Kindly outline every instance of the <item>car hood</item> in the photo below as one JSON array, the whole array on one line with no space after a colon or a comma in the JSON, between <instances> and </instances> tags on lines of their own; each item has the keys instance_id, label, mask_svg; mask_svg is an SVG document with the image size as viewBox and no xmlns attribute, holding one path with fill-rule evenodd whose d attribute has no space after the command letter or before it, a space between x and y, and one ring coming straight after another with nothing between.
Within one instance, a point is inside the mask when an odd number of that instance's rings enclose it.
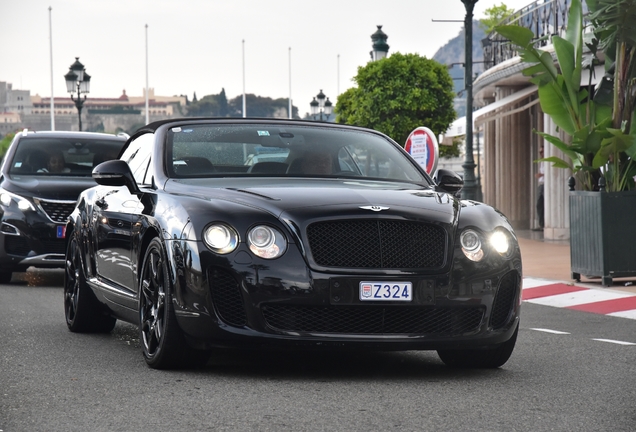
<instances>
[{"instance_id":1,"label":"car hood","mask_svg":"<svg viewBox=\"0 0 636 432\"><path fill-rule=\"evenodd\" d=\"M83 177L23 176L15 176L11 178L4 178L1 185L4 189L22 196L26 196L56 200L77 200L80 193L86 189L96 185L95 181L90 177Z\"/></svg>"},{"instance_id":2,"label":"car hood","mask_svg":"<svg viewBox=\"0 0 636 432\"><path fill-rule=\"evenodd\" d=\"M251 179L234 179L226 183L225 179L218 182L203 179L169 180L164 187L168 193L187 195L207 200L225 200L266 211L279 218L298 220L306 220L324 217L340 217L366 215L396 217L412 220L425 220L448 224L454 224L458 216L460 202L448 194L437 192L431 189L408 183L398 183L333 179L321 180L276 179L272 180L260 178L258 182Z\"/></svg>"}]
</instances>

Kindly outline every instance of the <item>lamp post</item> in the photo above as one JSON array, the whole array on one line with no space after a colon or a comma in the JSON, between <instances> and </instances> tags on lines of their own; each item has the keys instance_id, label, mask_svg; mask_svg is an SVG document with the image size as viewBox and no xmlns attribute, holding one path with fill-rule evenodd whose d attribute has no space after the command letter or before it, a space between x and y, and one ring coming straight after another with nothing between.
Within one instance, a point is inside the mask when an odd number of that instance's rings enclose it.
<instances>
[{"instance_id":1,"label":"lamp post","mask_svg":"<svg viewBox=\"0 0 636 432\"><path fill-rule=\"evenodd\" d=\"M315 121L316 117L319 113L319 120L323 122L323 111L326 116L324 120L329 120L329 116L332 114L333 105L325 95L321 89L318 95L314 97L310 103L311 113Z\"/></svg>"},{"instance_id":2,"label":"lamp post","mask_svg":"<svg viewBox=\"0 0 636 432\"><path fill-rule=\"evenodd\" d=\"M79 57L76 57L76 61L69 67L69 72L64 76L66 80L67 90L71 95L71 99L73 100L78 111L79 123L79 131L82 131L82 126L81 113L83 105L86 99L86 93L89 93L90 87L90 81L91 77L86 73L85 68L79 61ZM72 94L76 92L77 96L75 99ZM81 94L84 94L84 99L81 98Z\"/></svg>"},{"instance_id":3,"label":"lamp post","mask_svg":"<svg viewBox=\"0 0 636 432\"><path fill-rule=\"evenodd\" d=\"M382 30L382 25L377 25L377 31L371 35L372 43L372 50L370 53L371 61L375 61L380 60L384 58L388 55L389 47L387 43L388 36Z\"/></svg>"},{"instance_id":4,"label":"lamp post","mask_svg":"<svg viewBox=\"0 0 636 432\"><path fill-rule=\"evenodd\" d=\"M477 184L475 176L475 164L473 154L473 100L472 85L473 79L472 72L473 68L472 53L472 42L473 38L472 33L473 9L478 0L460 0L465 4L466 13L464 22L465 38L465 80L466 102L466 151L465 160L462 165L464 174L464 186L462 190L462 198L472 200L478 199L477 188Z\"/></svg>"}]
</instances>

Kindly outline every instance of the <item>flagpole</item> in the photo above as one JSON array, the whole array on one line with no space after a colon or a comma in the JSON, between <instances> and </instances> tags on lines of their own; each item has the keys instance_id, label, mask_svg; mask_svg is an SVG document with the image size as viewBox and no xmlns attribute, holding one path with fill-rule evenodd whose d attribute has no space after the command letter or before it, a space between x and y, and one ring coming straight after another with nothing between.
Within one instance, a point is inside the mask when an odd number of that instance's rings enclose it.
<instances>
[{"instance_id":1,"label":"flagpole","mask_svg":"<svg viewBox=\"0 0 636 432\"><path fill-rule=\"evenodd\" d=\"M245 40L242 40L242 60L243 64L242 68L243 76L243 95L242 99L243 107L243 118L247 117L246 116L246 104L245 83Z\"/></svg>"},{"instance_id":2,"label":"flagpole","mask_svg":"<svg viewBox=\"0 0 636 432\"><path fill-rule=\"evenodd\" d=\"M145 49L146 71L146 78L145 101L145 116L146 124L150 124L149 117L149 100L148 65L148 26L146 23L145 28Z\"/></svg>"},{"instance_id":3,"label":"flagpole","mask_svg":"<svg viewBox=\"0 0 636 432\"><path fill-rule=\"evenodd\" d=\"M289 47L289 99L288 114L288 118L291 119L293 118L292 107L292 91L291 70L291 47Z\"/></svg>"},{"instance_id":4,"label":"flagpole","mask_svg":"<svg viewBox=\"0 0 636 432\"><path fill-rule=\"evenodd\" d=\"M49 22L50 44L50 61L51 83L50 110L51 124L51 130L55 132L55 115L54 92L54 85L53 62L53 57L52 34L52 7L49 7Z\"/></svg>"}]
</instances>

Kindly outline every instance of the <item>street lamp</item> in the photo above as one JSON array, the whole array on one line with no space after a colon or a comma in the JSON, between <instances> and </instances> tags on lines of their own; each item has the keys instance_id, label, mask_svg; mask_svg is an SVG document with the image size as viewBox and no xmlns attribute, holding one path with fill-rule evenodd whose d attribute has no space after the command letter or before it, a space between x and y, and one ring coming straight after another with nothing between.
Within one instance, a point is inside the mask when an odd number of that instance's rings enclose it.
<instances>
[{"instance_id":1,"label":"street lamp","mask_svg":"<svg viewBox=\"0 0 636 432\"><path fill-rule=\"evenodd\" d=\"M71 94L71 99L73 100L78 111L79 123L79 131L82 131L82 126L81 113L83 105L86 99L86 93L89 93L90 89L90 81L91 77L86 73L85 68L79 61L79 57L76 57L76 61L69 67L69 72L64 76L66 81L67 92ZM72 97L76 91L77 98ZM81 98L81 94L84 94L84 99Z\"/></svg>"},{"instance_id":2,"label":"street lamp","mask_svg":"<svg viewBox=\"0 0 636 432\"><path fill-rule=\"evenodd\" d=\"M318 95L314 97L310 103L311 113L315 121L316 117L319 113L319 120L323 122L323 111L326 117L325 120L329 120L329 116L331 115L333 109L333 105L330 101L325 95L321 89Z\"/></svg>"},{"instance_id":3,"label":"street lamp","mask_svg":"<svg viewBox=\"0 0 636 432\"><path fill-rule=\"evenodd\" d=\"M371 35L372 43L372 50L370 53L372 61L380 60L386 57L388 53L389 49L389 45L387 43L388 36L381 30L383 25L377 25L377 31Z\"/></svg>"},{"instance_id":4,"label":"street lamp","mask_svg":"<svg viewBox=\"0 0 636 432\"><path fill-rule=\"evenodd\" d=\"M464 182L464 186L462 190L462 198L472 200L478 200L478 185L475 176L475 164L473 154L473 85L472 68L473 64L472 55L473 33L472 35L473 15L473 9L478 0L460 0L465 4L466 13L464 22L465 40L465 80L466 102L466 135L465 160L462 166L464 174L463 178Z\"/></svg>"}]
</instances>

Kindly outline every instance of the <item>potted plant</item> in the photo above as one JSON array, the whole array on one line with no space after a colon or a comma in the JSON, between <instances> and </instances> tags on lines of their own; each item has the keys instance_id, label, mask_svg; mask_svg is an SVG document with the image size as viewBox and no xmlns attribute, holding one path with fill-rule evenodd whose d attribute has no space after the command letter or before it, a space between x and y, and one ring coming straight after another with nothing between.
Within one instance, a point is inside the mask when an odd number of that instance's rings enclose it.
<instances>
[{"instance_id":1,"label":"potted plant","mask_svg":"<svg viewBox=\"0 0 636 432\"><path fill-rule=\"evenodd\" d=\"M636 35L632 28L636 20L636 0L586 0L592 32L585 32L581 0L573 0L570 7L567 29L563 36L552 36L553 55L534 46L538 41L530 30L519 26L497 26L496 31L517 46L522 60L530 65L524 72L537 87L541 108L568 137L565 141L548 133L537 132L564 153L568 160L552 156L541 160L558 167L571 169L580 181L582 190L574 191L574 179L570 181L571 276L578 281L581 274L602 277L603 285L611 285L613 277L636 275L636 232L633 228L632 215L636 213L636 195L634 179L636 175L636 127L632 127L636 100ZM587 68L591 71L604 55L606 73L594 92L591 80L581 86L582 71ZM588 46L589 52L584 56L583 45Z\"/></svg>"}]
</instances>

